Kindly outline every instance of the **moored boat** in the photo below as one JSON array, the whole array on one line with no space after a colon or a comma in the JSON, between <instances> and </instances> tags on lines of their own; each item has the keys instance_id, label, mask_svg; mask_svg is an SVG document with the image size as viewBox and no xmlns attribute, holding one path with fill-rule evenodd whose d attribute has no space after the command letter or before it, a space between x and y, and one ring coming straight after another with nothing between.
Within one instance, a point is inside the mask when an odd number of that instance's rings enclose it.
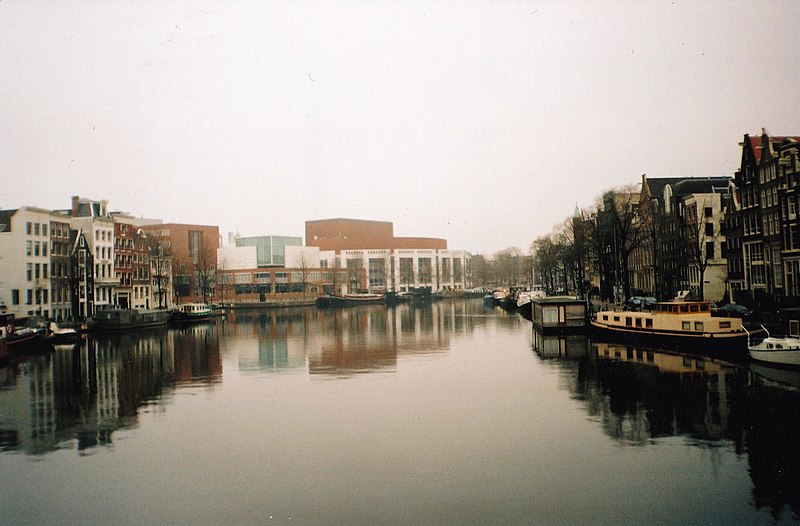
<instances>
[{"instance_id":1,"label":"moored boat","mask_svg":"<svg viewBox=\"0 0 800 526\"><path fill-rule=\"evenodd\" d=\"M385 295L374 293L353 293L341 295L326 295L319 297L316 301L317 307L324 308L345 307L362 305L379 304L385 303Z\"/></svg>"},{"instance_id":2,"label":"moored boat","mask_svg":"<svg viewBox=\"0 0 800 526\"><path fill-rule=\"evenodd\" d=\"M600 336L628 339L644 344L672 347L698 346L702 350L714 351L725 350L735 353L745 350L748 336L741 319L730 317L712 317L709 301L668 301L657 303L652 311L600 311L591 322L592 331Z\"/></svg>"},{"instance_id":3,"label":"moored boat","mask_svg":"<svg viewBox=\"0 0 800 526\"><path fill-rule=\"evenodd\" d=\"M521 291L517 297L517 310L523 318L532 322L532 300L535 298L545 298L546 294L543 290L536 288L537 289Z\"/></svg>"},{"instance_id":4,"label":"moored boat","mask_svg":"<svg viewBox=\"0 0 800 526\"><path fill-rule=\"evenodd\" d=\"M131 330L166 326L171 316L169 311L160 309L152 310L124 309L107 309L98 311L95 315L96 323L96 329L102 331Z\"/></svg>"},{"instance_id":5,"label":"moored boat","mask_svg":"<svg viewBox=\"0 0 800 526\"><path fill-rule=\"evenodd\" d=\"M755 343L751 343L748 339L748 350L750 357L754 360L766 363L781 365L800 366L800 338L796 337L777 337L771 336L767 330L762 326L763 331L766 333L766 337Z\"/></svg>"},{"instance_id":6,"label":"moored boat","mask_svg":"<svg viewBox=\"0 0 800 526\"><path fill-rule=\"evenodd\" d=\"M49 333L48 338L54 343L66 343L75 342L80 338L80 334L76 329L69 327L61 327L55 322L50 322L49 327Z\"/></svg>"},{"instance_id":7,"label":"moored boat","mask_svg":"<svg viewBox=\"0 0 800 526\"><path fill-rule=\"evenodd\" d=\"M180 323L190 323L210 320L214 316L214 312L211 306L204 303L186 303L178 306L174 313L173 321Z\"/></svg>"},{"instance_id":8,"label":"moored boat","mask_svg":"<svg viewBox=\"0 0 800 526\"><path fill-rule=\"evenodd\" d=\"M545 297L531 297L531 317L532 327L544 334L577 334L586 330L587 310L587 301L571 296L549 296Z\"/></svg>"}]
</instances>

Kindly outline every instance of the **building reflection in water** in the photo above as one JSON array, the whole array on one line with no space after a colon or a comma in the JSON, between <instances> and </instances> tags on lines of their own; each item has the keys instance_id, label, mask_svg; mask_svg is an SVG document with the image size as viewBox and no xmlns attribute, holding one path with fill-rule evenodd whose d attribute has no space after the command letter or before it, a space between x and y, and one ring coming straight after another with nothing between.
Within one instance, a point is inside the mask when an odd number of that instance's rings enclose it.
<instances>
[{"instance_id":1,"label":"building reflection in water","mask_svg":"<svg viewBox=\"0 0 800 526\"><path fill-rule=\"evenodd\" d=\"M52 352L35 357L18 365L0 369L0 450L11 451L21 450L29 454L43 454L57 449L77 447L80 452L111 443L113 432L136 425L140 406L163 400L179 385L214 385L222 376L218 334L213 323L172 330L164 329L133 333L101 334L91 336L74 346L60 346Z\"/></svg>"},{"instance_id":2,"label":"building reflection in water","mask_svg":"<svg viewBox=\"0 0 800 526\"><path fill-rule=\"evenodd\" d=\"M582 356L583 345L581 338L543 337L534 331L534 349L545 362L562 369L573 397L582 401L588 414L599 423L605 433L622 444L641 447L665 437L684 437L690 446L709 449L712 468L716 471L714 450L719 447L732 447L737 455L745 456L749 462L755 507L769 510L776 520L787 514L800 515L800 371L769 367L753 363L748 366L735 365L699 355L685 355L634 346L589 341L589 352Z\"/></svg>"},{"instance_id":3,"label":"building reflection in water","mask_svg":"<svg viewBox=\"0 0 800 526\"><path fill-rule=\"evenodd\" d=\"M275 372L302 371L314 375L330 375L337 377L376 372L390 372L396 369L398 355L421 355L446 351L449 347L451 337L470 333L476 325L483 325L487 320L472 317L476 309L483 313L483 307L476 302L460 301L447 301L418 304L404 304L389 308L377 305L338 309L323 310L304 308L273 309L262 311L240 311L226 318L223 330L224 336L236 342L233 348L241 372Z\"/></svg>"}]
</instances>

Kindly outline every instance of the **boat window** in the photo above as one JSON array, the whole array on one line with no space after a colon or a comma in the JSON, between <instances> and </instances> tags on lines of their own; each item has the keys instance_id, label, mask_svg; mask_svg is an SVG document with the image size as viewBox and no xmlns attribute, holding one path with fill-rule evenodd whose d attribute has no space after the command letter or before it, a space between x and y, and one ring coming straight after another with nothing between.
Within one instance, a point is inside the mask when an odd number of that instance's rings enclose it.
<instances>
[{"instance_id":1,"label":"boat window","mask_svg":"<svg viewBox=\"0 0 800 526\"><path fill-rule=\"evenodd\" d=\"M699 308L700 306L696 304L694 304L690 306L690 311L693 312L699 312Z\"/></svg>"},{"instance_id":2,"label":"boat window","mask_svg":"<svg viewBox=\"0 0 800 526\"><path fill-rule=\"evenodd\" d=\"M652 318L647 318L645 321L645 326L648 328L652 328L653 326L653 322Z\"/></svg>"},{"instance_id":3,"label":"boat window","mask_svg":"<svg viewBox=\"0 0 800 526\"><path fill-rule=\"evenodd\" d=\"M638 327L642 327L642 319L640 318L636 318L635 321L635 326Z\"/></svg>"},{"instance_id":4,"label":"boat window","mask_svg":"<svg viewBox=\"0 0 800 526\"><path fill-rule=\"evenodd\" d=\"M681 305L680 308L680 312L683 313L687 313L688 311L688 306L686 305Z\"/></svg>"},{"instance_id":5,"label":"boat window","mask_svg":"<svg viewBox=\"0 0 800 526\"><path fill-rule=\"evenodd\" d=\"M691 322L687 321L683 321L682 324L682 329L685 330L691 330Z\"/></svg>"},{"instance_id":6,"label":"boat window","mask_svg":"<svg viewBox=\"0 0 800 526\"><path fill-rule=\"evenodd\" d=\"M775 348L778 349L783 349L783 346L780 344L776 344Z\"/></svg>"},{"instance_id":7,"label":"boat window","mask_svg":"<svg viewBox=\"0 0 800 526\"><path fill-rule=\"evenodd\" d=\"M607 315L603 315L602 318L603 321L608 321L608 317Z\"/></svg>"},{"instance_id":8,"label":"boat window","mask_svg":"<svg viewBox=\"0 0 800 526\"><path fill-rule=\"evenodd\" d=\"M773 347L774 346L770 343L768 343L767 346L768 349L772 349Z\"/></svg>"},{"instance_id":9,"label":"boat window","mask_svg":"<svg viewBox=\"0 0 800 526\"><path fill-rule=\"evenodd\" d=\"M620 321L620 317L618 316L614 316L614 320L615 322L619 322Z\"/></svg>"},{"instance_id":10,"label":"boat window","mask_svg":"<svg viewBox=\"0 0 800 526\"><path fill-rule=\"evenodd\" d=\"M694 324L694 326L695 330L699 331L703 331L704 330L704 326L703 322L696 321Z\"/></svg>"},{"instance_id":11,"label":"boat window","mask_svg":"<svg viewBox=\"0 0 800 526\"><path fill-rule=\"evenodd\" d=\"M692 364L692 361L690 357L686 356L684 357L683 358L683 366L687 368L691 368Z\"/></svg>"},{"instance_id":12,"label":"boat window","mask_svg":"<svg viewBox=\"0 0 800 526\"><path fill-rule=\"evenodd\" d=\"M670 312L675 313L679 312L678 311L678 307L674 305L670 306Z\"/></svg>"},{"instance_id":13,"label":"boat window","mask_svg":"<svg viewBox=\"0 0 800 526\"><path fill-rule=\"evenodd\" d=\"M707 304L704 304L700 305L700 312L709 312L710 310L710 305L706 303Z\"/></svg>"},{"instance_id":14,"label":"boat window","mask_svg":"<svg viewBox=\"0 0 800 526\"><path fill-rule=\"evenodd\" d=\"M632 326L632 318L630 317L626 317L626 326Z\"/></svg>"},{"instance_id":15,"label":"boat window","mask_svg":"<svg viewBox=\"0 0 800 526\"><path fill-rule=\"evenodd\" d=\"M724 321L726 322L720 322L719 325L720 329L727 329L731 327L731 323L728 321Z\"/></svg>"},{"instance_id":16,"label":"boat window","mask_svg":"<svg viewBox=\"0 0 800 526\"><path fill-rule=\"evenodd\" d=\"M705 361L702 359L697 359L695 363L697 369L700 370L704 370L705 368Z\"/></svg>"}]
</instances>

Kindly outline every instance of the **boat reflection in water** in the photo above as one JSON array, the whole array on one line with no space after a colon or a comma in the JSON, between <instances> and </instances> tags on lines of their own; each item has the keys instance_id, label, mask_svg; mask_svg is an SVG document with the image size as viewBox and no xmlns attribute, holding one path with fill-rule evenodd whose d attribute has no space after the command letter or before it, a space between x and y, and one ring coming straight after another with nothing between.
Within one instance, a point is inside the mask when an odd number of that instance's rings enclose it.
<instances>
[{"instance_id":1,"label":"boat reflection in water","mask_svg":"<svg viewBox=\"0 0 800 526\"><path fill-rule=\"evenodd\" d=\"M177 386L214 385L222 375L218 336L213 324L178 330L155 329L144 332L101 334L91 336L79 344L58 347L53 352L41 355L17 365L0 369L0 451L21 450L29 454L38 455L59 449L76 447L81 453L95 446L111 445L114 431L136 426L141 408L171 396Z\"/></svg>"},{"instance_id":2,"label":"boat reflection in water","mask_svg":"<svg viewBox=\"0 0 800 526\"><path fill-rule=\"evenodd\" d=\"M532 346L533 350L542 358L560 358L573 359L586 357L589 347L589 341L586 335L582 334L543 334L540 330L533 329Z\"/></svg>"}]
</instances>

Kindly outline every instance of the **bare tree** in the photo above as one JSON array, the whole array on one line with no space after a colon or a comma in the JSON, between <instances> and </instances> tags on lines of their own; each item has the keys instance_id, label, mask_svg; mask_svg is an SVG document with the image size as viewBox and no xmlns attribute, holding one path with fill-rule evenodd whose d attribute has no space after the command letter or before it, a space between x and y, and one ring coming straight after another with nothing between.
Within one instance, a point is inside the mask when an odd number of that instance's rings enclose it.
<instances>
[{"instance_id":1,"label":"bare tree","mask_svg":"<svg viewBox=\"0 0 800 526\"><path fill-rule=\"evenodd\" d=\"M308 278L310 270L316 266L315 263L305 250L301 250L299 254L299 258L297 262L298 266L297 268L300 272L302 293L306 294L308 287Z\"/></svg>"},{"instance_id":2,"label":"bare tree","mask_svg":"<svg viewBox=\"0 0 800 526\"><path fill-rule=\"evenodd\" d=\"M606 296L612 291L616 300L619 293L626 297L630 296L630 282L629 267L631 255L644 241L648 235L648 230L639 215L639 192L632 186L610 190L604 193L591 214L592 221L586 223L586 247L597 255L601 264L602 279L605 283L604 292Z\"/></svg>"},{"instance_id":3,"label":"bare tree","mask_svg":"<svg viewBox=\"0 0 800 526\"><path fill-rule=\"evenodd\" d=\"M196 284L203 298L203 303L207 303L209 297L213 297L216 281L216 267L206 260L205 254L201 251L198 267L195 273Z\"/></svg>"},{"instance_id":4,"label":"bare tree","mask_svg":"<svg viewBox=\"0 0 800 526\"><path fill-rule=\"evenodd\" d=\"M364 268L363 261L360 257L356 258L347 259L347 270L349 286L351 292L355 291L356 293L360 288L361 279Z\"/></svg>"},{"instance_id":5,"label":"bare tree","mask_svg":"<svg viewBox=\"0 0 800 526\"><path fill-rule=\"evenodd\" d=\"M149 261L152 284L158 298L158 308L166 308L166 292L169 286L171 280L172 268L171 262L172 258L168 240L163 237L159 231L150 231L146 232L139 230L138 232L142 237L147 248Z\"/></svg>"}]
</instances>

